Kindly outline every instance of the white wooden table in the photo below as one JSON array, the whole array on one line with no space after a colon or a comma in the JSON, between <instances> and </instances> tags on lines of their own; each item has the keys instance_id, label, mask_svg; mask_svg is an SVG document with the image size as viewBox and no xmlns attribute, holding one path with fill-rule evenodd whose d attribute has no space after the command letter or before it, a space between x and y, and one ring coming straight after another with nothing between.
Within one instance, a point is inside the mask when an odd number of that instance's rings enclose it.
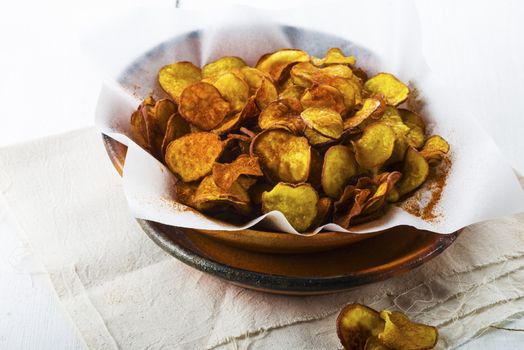
<instances>
[{"instance_id":1,"label":"white wooden table","mask_svg":"<svg viewBox=\"0 0 524 350\"><path fill-rule=\"evenodd\" d=\"M93 113L101 81L94 69L84 57L77 39L77 29L93 15L102 12L110 14L122 6L132 6L137 3L151 3L151 0L115 0L111 2L100 0L85 2L58 0L28 0L24 2L9 1L3 4L0 15L0 93L3 103L0 131L0 146L3 146L92 124ZM447 79L453 78L458 89L475 89L478 93L476 100L471 102L482 106L483 113L476 116L481 124L489 131L512 163L520 172L524 174L524 157L521 153L524 147L524 41L521 37L524 33L524 3L516 1L457 1L418 1L424 38L424 47L428 62L433 70ZM61 308L45 273L31 255L30 250L18 236L22 234L10 218L4 204L0 203L0 313L0 349L82 349L82 342L77 336L73 325ZM524 349L524 333L493 329L466 345L462 349ZM245 1L237 1L266 7L276 6L289 7L314 1ZM179 0L181 7L218 6L230 1ZM512 328L524 328L524 317L506 326ZM511 121L514 127L507 129L507 121ZM0 177L0 191L4 185Z\"/></svg>"}]
</instances>

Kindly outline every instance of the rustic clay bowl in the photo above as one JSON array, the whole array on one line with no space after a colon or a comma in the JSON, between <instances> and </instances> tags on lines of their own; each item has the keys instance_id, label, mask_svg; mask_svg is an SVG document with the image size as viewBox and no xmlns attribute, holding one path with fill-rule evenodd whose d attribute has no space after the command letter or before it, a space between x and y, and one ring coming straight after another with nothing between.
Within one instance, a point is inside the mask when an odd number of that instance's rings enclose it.
<instances>
[{"instance_id":1,"label":"rustic clay bowl","mask_svg":"<svg viewBox=\"0 0 524 350\"><path fill-rule=\"evenodd\" d=\"M455 240L459 232L448 235L440 235L404 226L373 234L351 234L331 232L323 232L311 237L307 237L252 229L233 232L183 229L164 225L144 220L137 220L149 237L171 255L191 266L244 287L274 293L303 295L320 294L345 290L361 285L382 280L410 270L442 252ZM190 50L196 48L200 32L191 32L157 46L137 59L122 73L118 83L140 98L150 93L162 94L156 82L156 73L161 66L172 61L173 50ZM312 52L311 43L323 43L325 48L336 47L351 51L353 44L341 38L300 28L284 27L284 31L291 37L292 46ZM121 175L127 147L104 135L104 143L111 161ZM372 55L360 48L366 58L372 59Z\"/></svg>"}]
</instances>

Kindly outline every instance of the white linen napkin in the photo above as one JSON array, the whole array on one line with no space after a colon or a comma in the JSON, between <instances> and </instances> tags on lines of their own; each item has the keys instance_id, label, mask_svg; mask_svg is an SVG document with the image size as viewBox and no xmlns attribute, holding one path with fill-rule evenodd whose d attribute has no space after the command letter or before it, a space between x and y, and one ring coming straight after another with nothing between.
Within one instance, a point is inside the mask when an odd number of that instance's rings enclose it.
<instances>
[{"instance_id":1,"label":"white linen napkin","mask_svg":"<svg viewBox=\"0 0 524 350\"><path fill-rule=\"evenodd\" d=\"M361 302L376 308L401 309L416 321L433 324L441 328L440 348L450 348L463 343L488 326L524 310L524 214L473 225L466 229L449 249L423 266L401 276L343 293L311 297L292 297L271 295L239 288L189 267L166 254L145 235L129 212L122 190L121 180L112 166L103 146L101 135L94 129L84 129L63 135L2 149L0 153L0 191L36 255L46 268L60 300L78 329L88 347L95 349L194 348L332 348L340 347L335 330L335 319L341 307L350 302Z\"/></svg>"}]
</instances>

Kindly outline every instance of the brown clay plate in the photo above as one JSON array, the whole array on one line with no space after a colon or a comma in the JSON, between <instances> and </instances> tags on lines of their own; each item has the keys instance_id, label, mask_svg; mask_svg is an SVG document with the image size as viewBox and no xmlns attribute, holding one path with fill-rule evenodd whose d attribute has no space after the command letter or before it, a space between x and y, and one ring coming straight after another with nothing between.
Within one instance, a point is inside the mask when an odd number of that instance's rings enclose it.
<instances>
[{"instance_id":1,"label":"brown clay plate","mask_svg":"<svg viewBox=\"0 0 524 350\"><path fill-rule=\"evenodd\" d=\"M181 229L143 220L138 220L145 233L164 250L190 266L244 287L273 293L305 295L335 292L378 281L409 271L437 255L453 243L459 232L448 235L440 235L407 227L399 227L375 234L360 235L324 232L312 237L306 237L256 230L229 232ZM163 93L156 82L155 72L164 65L178 59L177 52L197 52L201 33L197 31L179 36L159 45L132 62L119 78L119 83L126 89L141 99L152 92L156 95ZM323 52L330 47L339 47L346 52L358 52L357 58L373 63L373 54L342 38L301 28L291 27L282 27L283 32L290 38L291 46L298 47L312 53L320 48ZM104 135L106 149L116 169L121 173L127 147Z\"/></svg>"}]
</instances>

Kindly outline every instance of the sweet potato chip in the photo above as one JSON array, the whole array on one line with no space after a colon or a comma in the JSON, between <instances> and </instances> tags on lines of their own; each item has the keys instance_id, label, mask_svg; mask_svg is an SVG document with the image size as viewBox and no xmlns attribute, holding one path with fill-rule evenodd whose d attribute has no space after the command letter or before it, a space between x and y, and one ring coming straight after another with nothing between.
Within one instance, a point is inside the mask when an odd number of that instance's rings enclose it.
<instances>
[{"instance_id":1,"label":"sweet potato chip","mask_svg":"<svg viewBox=\"0 0 524 350\"><path fill-rule=\"evenodd\" d=\"M285 68L291 64L299 62L309 62L309 55L305 52L300 50L292 49L283 49L273 53L267 54L262 56L258 61L255 67L260 70L269 74L273 80L277 82Z\"/></svg>"},{"instance_id":2,"label":"sweet potato chip","mask_svg":"<svg viewBox=\"0 0 524 350\"><path fill-rule=\"evenodd\" d=\"M132 137L135 142L144 149L149 150L150 146L148 138L148 133L147 126L144 115L143 116L141 109L141 105L138 110L133 112L131 116L130 121L132 133Z\"/></svg>"},{"instance_id":3,"label":"sweet potato chip","mask_svg":"<svg viewBox=\"0 0 524 350\"><path fill-rule=\"evenodd\" d=\"M422 185L428 176L429 172L429 166L425 158L413 148L409 147L405 156L403 166L401 171L402 175L402 179L398 183L396 187L399 195L401 196L410 192L416 189L421 185Z\"/></svg>"},{"instance_id":4,"label":"sweet potato chip","mask_svg":"<svg viewBox=\"0 0 524 350\"><path fill-rule=\"evenodd\" d=\"M357 62L354 56L345 56L343 52L338 48L330 48L326 53L325 57L323 59L313 58L312 61L315 65L319 66L331 64L348 64L353 65Z\"/></svg>"},{"instance_id":5,"label":"sweet potato chip","mask_svg":"<svg viewBox=\"0 0 524 350\"><path fill-rule=\"evenodd\" d=\"M291 81L296 85L301 87L308 88L314 84L313 75L320 70L309 62L303 62L294 65L291 69L290 74Z\"/></svg>"},{"instance_id":6,"label":"sweet potato chip","mask_svg":"<svg viewBox=\"0 0 524 350\"><path fill-rule=\"evenodd\" d=\"M173 141L185 135L186 134L190 133L190 129L189 125L178 113L174 113L169 119L167 123L166 131L162 142L161 151L162 156L165 158L165 154L167 146Z\"/></svg>"},{"instance_id":7,"label":"sweet potato chip","mask_svg":"<svg viewBox=\"0 0 524 350\"><path fill-rule=\"evenodd\" d=\"M276 210L281 212L285 216L288 221L297 231L302 232L310 227L317 215L317 209L318 195L312 186L308 184L290 184L280 182L271 191L262 193L262 212L267 213Z\"/></svg>"},{"instance_id":8,"label":"sweet potato chip","mask_svg":"<svg viewBox=\"0 0 524 350\"><path fill-rule=\"evenodd\" d=\"M172 101L168 99L161 99L156 102L154 107L152 110L152 114L156 124L158 125L159 131L162 136L166 132L168 121L171 116L176 112L177 112L177 108L176 104Z\"/></svg>"},{"instance_id":9,"label":"sweet potato chip","mask_svg":"<svg viewBox=\"0 0 524 350\"><path fill-rule=\"evenodd\" d=\"M258 124L261 129L267 129L279 127L285 128L294 133L302 133L307 125L299 115L302 111L302 107L299 101L295 99L282 99L270 103L260 114L258 120Z\"/></svg>"},{"instance_id":10,"label":"sweet potato chip","mask_svg":"<svg viewBox=\"0 0 524 350\"><path fill-rule=\"evenodd\" d=\"M229 72L221 75L213 84L217 89L222 97L229 103L231 107L231 111L236 112L240 111L246 104L249 98L249 86L241 79L233 73Z\"/></svg>"},{"instance_id":11,"label":"sweet potato chip","mask_svg":"<svg viewBox=\"0 0 524 350\"><path fill-rule=\"evenodd\" d=\"M251 153L258 156L263 170L267 178L274 182L281 182L297 183L306 181L309 174L311 159L311 155L310 146L306 138L294 135L288 131L283 129L270 129L259 134L253 140L251 144Z\"/></svg>"},{"instance_id":12,"label":"sweet potato chip","mask_svg":"<svg viewBox=\"0 0 524 350\"><path fill-rule=\"evenodd\" d=\"M386 204L386 200L396 184L403 175L399 172L395 171L390 173L382 173L376 181L378 186L372 196L368 198L366 202L362 211L363 214L366 215L370 214L379 210Z\"/></svg>"},{"instance_id":13,"label":"sweet potato chip","mask_svg":"<svg viewBox=\"0 0 524 350\"><path fill-rule=\"evenodd\" d=\"M346 110L343 97L339 90L329 85L322 84L320 85L316 85L306 90L302 97L300 99L301 104L305 108L311 107L322 108L328 108L333 110L340 114L344 114Z\"/></svg>"},{"instance_id":14,"label":"sweet potato chip","mask_svg":"<svg viewBox=\"0 0 524 350\"><path fill-rule=\"evenodd\" d=\"M449 144L441 136L435 135L428 138L425 143L420 153L428 162L428 163L432 165L437 163L441 161L444 156L448 153L449 149Z\"/></svg>"},{"instance_id":15,"label":"sweet potato chip","mask_svg":"<svg viewBox=\"0 0 524 350\"><path fill-rule=\"evenodd\" d=\"M353 82L351 80L327 74L324 72L320 71L313 74L312 77L313 82L317 84L325 84L334 87L339 90L342 95L344 99L344 104L348 110L353 108L357 104L361 103L360 98L360 94L358 90L358 86Z\"/></svg>"},{"instance_id":16,"label":"sweet potato chip","mask_svg":"<svg viewBox=\"0 0 524 350\"><path fill-rule=\"evenodd\" d=\"M163 90L173 98L173 100L179 103L181 94L186 87L201 80L201 70L190 62L183 61L168 65L161 68L158 75L158 81Z\"/></svg>"},{"instance_id":17,"label":"sweet potato chip","mask_svg":"<svg viewBox=\"0 0 524 350\"><path fill-rule=\"evenodd\" d=\"M183 118L190 123L203 130L211 130L221 123L230 111L230 104L224 100L219 91L213 85L203 82L199 82L187 87L182 93L180 100L179 111Z\"/></svg>"},{"instance_id":18,"label":"sweet potato chip","mask_svg":"<svg viewBox=\"0 0 524 350\"><path fill-rule=\"evenodd\" d=\"M211 131L212 132L218 134L223 134L239 128L240 126L245 120L254 116L258 113L258 109L255 103L253 96L249 98L244 107L241 111L234 114L230 114L224 118L222 122Z\"/></svg>"},{"instance_id":19,"label":"sweet potato chip","mask_svg":"<svg viewBox=\"0 0 524 350\"><path fill-rule=\"evenodd\" d=\"M325 136L333 139L337 139L341 137L343 130L343 122L341 117L339 113L331 109L327 108L321 108L312 107L304 109L300 115L306 124L308 126L312 129Z\"/></svg>"},{"instance_id":20,"label":"sweet potato chip","mask_svg":"<svg viewBox=\"0 0 524 350\"><path fill-rule=\"evenodd\" d=\"M394 149L392 155L388 161L388 164L399 162L403 160L406 151L409 146L407 136L410 132L410 128L404 124L397 109L391 106L387 106L381 119L381 122L386 124L394 131L395 135L395 142Z\"/></svg>"},{"instance_id":21,"label":"sweet potato chip","mask_svg":"<svg viewBox=\"0 0 524 350\"><path fill-rule=\"evenodd\" d=\"M263 173L258 162L258 158L246 155L240 155L236 160L231 163L225 164L217 163L213 164L212 173L215 184L219 187L225 190L229 190L235 181L242 175L263 176Z\"/></svg>"},{"instance_id":22,"label":"sweet potato chip","mask_svg":"<svg viewBox=\"0 0 524 350\"><path fill-rule=\"evenodd\" d=\"M406 136L408 144L418 149L424 145L425 135L425 124L422 118L417 113L410 111L406 109L398 109L398 111L404 124L409 127L409 131Z\"/></svg>"},{"instance_id":23,"label":"sweet potato chip","mask_svg":"<svg viewBox=\"0 0 524 350\"><path fill-rule=\"evenodd\" d=\"M272 82L267 78L263 78L260 85L255 94L256 103L260 110L262 110L268 106L271 102L275 101L278 97L278 93L276 88Z\"/></svg>"},{"instance_id":24,"label":"sweet potato chip","mask_svg":"<svg viewBox=\"0 0 524 350\"><path fill-rule=\"evenodd\" d=\"M359 350L364 349L366 342L369 337L376 336L383 331L385 322L380 317L378 312L370 308L360 304L350 304L342 309L337 319L337 334L344 348L348 350Z\"/></svg>"},{"instance_id":25,"label":"sweet potato chip","mask_svg":"<svg viewBox=\"0 0 524 350\"><path fill-rule=\"evenodd\" d=\"M360 139L353 143L357 162L359 165L366 169L372 169L385 163L392 155L395 143L395 134L391 128L385 124L380 122L376 122L366 127Z\"/></svg>"},{"instance_id":26,"label":"sweet potato chip","mask_svg":"<svg viewBox=\"0 0 524 350\"><path fill-rule=\"evenodd\" d=\"M420 350L431 349L436 346L438 339L438 330L434 327L411 322L405 315L399 312L384 310L380 312L380 316L385 322L383 331L378 334L378 339L386 346L393 349L401 349Z\"/></svg>"},{"instance_id":27,"label":"sweet potato chip","mask_svg":"<svg viewBox=\"0 0 524 350\"><path fill-rule=\"evenodd\" d=\"M379 73L365 82L364 87L368 91L375 94L379 94L383 95L386 101L389 105L396 106L406 100L409 94L409 88L405 85L394 76L388 73Z\"/></svg>"},{"instance_id":28,"label":"sweet potato chip","mask_svg":"<svg viewBox=\"0 0 524 350\"><path fill-rule=\"evenodd\" d=\"M336 145L329 148L325 154L324 157L321 180L322 187L325 193L330 197L334 199L338 199L346 186L353 177L358 174L359 170L354 154L349 147L342 145Z\"/></svg>"},{"instance_id":29,"label":"sweet potato chip","mask_svg":"<svg viewBox=\"0 0 524 350\"><path fill-rule=\"evenodd\" d=\"M344 121L344 130L355 128L359 126L366 121L371 120L375 120L379 119L382 115L385 109L385 101L379 96L365 99L361 107L352 117L348 118Z\"/></svg>"},{"instance_id":30,"label":"sweet potato chip","mask_svg":"<svg viewBox=\"0 0 524 350\"><path fill-rule=\"evenodd\" d=\"M323 135L309 127L306 127L304 131L304 135L308 140L311 145L316 146L323 146L323 145L331 143L335 141L334 139L327 137Z\"/></svg>"},{"instance_id":31,"label":"sweet potato chip","mask_svg":"<svg viewBox=\"0 0 524 350\"><path fill-rule=\"evenodd\" d=\"M244 67L247 64L241 58L234 56L225 56L211 63L204 65L202 69L202 77L205 78L213 76L219 76L225 73L231 72L232 70Z\"/></svg>"},{"instance_id":32,"label":"sweet potato chip","mask_svg":"<svg viewBox=\"0 0 524 350\"><path fill-rule=\"evenodd\" d=\"M166 151L165 160L168 167L171 171L180 177L183 181L188 182L194 181L200 179L211 172L213 165L222 152L224 145L216 134L204 132L198 132L185 135L173 141L167 146Z\"/></svg>"},{"instance_id":33,"label":"sweet potato chip","mask_svg":"<svg viewBox=\"0 0 524 350\"><path fill-rule=\"evenodd\" d=\"M166 132L168 120L176 111L176 107L175 103L168 99L161 99L154 104L154 106L144 106L142 111L147 127L147 137L151 152L152 152L155 157L160 157L164 137Z\"/></svg>"},{"instance_id":34,"label":"sweet potato chip","mask_svg":"<svg viewBox=\"0 0 524 350\"><path fill-rule=\"evenodd\" d=\"M341 196L334 204L333 222L344 228L348 228L355 218L362 213L364 203L370 194L370 189L362 189L352 185L347 185Z\"/></svg>"},{"instance_id":35,"label":"sweet potato chip","mask_svg":"<svg viewBox=\"0 0 524 350\"><path fill-rule=\"evenodd\" d=\"M213 176L209 175L202 180L194 194L193 201L198 210L206 212L217 208L218 207L225 205L235 208L242 214L249 214L251 211L250 202L250 198L247 191L238 182L234 182L232 186L227 190L222 189L216 185L213 179Z\"/></svg>"},{"instance_id":36,"label":"sweet potato chip","mask_svg":"<svg viewBox=\"0 0 524 350\"><path fill-rule=\"evenodd\" d=\"M353 74L352 70L347 66L346 65L338 64L334 64L336 65L331 65L321 69L320 71L328 74L329 75L348 79L352 78Z\"/></svg>"},{"instance_id":37,"label":"sweet potato chip","mask_svg":"<svg viewBox=\"0 0 524 350\"><path fill-rule=\"evenodd\" d=\"M290 98L292 98L300 100L301 98L304 94L305 89L303 87L295 85L291 85L283 90L278 96L279 99Z\"/></svg>"},{"instance_id":38,"label":"sweet potato chip","mask_svg":"<svg viewBox=\"0 0 524 350\"><path fill-rule=\"evenodd\" d=\"M245 66L245 67L240 68L240 73L245 81L248 85L250 89L250 94L252 95L256 93L262 83L262 80L265 78L271 80L270 76L266 73L252 67Z\"/></svg>"}]
</instances>

